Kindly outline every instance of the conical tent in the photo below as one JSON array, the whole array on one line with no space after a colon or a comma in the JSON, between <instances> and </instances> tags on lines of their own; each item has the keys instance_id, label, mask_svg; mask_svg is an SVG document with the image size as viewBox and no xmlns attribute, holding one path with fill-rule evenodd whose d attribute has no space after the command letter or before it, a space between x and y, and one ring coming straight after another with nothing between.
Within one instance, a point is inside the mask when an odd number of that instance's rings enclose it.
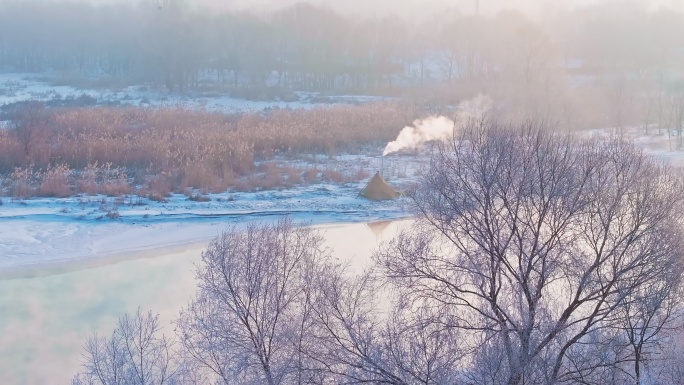
<instances>
[{"instance_id":1,"label":"conical tent","mask_svg":"<svg viewBox=\"0 0 684 385\"><path fill-rule=\"evenodd\" d=\"M400 193L395 190L380 176L378 171L371 179L366 186L358 195L367 199L377 201L384 200L388 200L395 199L400 196Z\"/></svg>"}]
</instances>

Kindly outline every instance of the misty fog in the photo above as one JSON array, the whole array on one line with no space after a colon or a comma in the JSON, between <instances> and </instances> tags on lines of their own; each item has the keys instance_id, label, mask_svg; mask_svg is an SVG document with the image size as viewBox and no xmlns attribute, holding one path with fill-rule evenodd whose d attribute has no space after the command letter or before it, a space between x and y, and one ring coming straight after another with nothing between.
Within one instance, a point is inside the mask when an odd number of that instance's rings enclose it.
<instances>
[{"instance_id":1,"label":"misty fog","mask_svg":"<svg viewBox=\"0 0 684 385\"><path fill-rule=\"evenodd\" d=\"M684 193L680 166L684 164L684 1L675 0L0 0L0 285L0 383L139 384L334 384L338 383L555 385L559 383L665 385L681 382L684 339ZM322 241L331 235L309 224L362 223L338 228L343 240L330 249ZM195 261L196 279L190 284L190 260ZM111 265L145 256L144 263ZM174 258L187 258L178 275Z\"/></svg>"},{"instance_id":2,"label":"misty fog","mask_svg":"<svg viewBox=\"0 0 684 385\"><path fill-rule=\"evenodd\" d=\"M270 88L273 95L275 89L398 96L436 106L457 104L462 99L484 93L493 96L500 111L508 117L532 114L557 120L570 129L641 123L672 124L669 115L678 116L684 57L684 19L679 2L610 2L580 1L559 3L550 1L360 1L299 3L294 1L235 2L160 0L120 2L94 1L89 3L29 0L0 2L0 68L8 71L38 73L78 84L89 78L113 86L140 84L159 85L172 92L186 92L204 87ZM243 94L261 93L242 90Z\"/></svg>"}]
</instances>

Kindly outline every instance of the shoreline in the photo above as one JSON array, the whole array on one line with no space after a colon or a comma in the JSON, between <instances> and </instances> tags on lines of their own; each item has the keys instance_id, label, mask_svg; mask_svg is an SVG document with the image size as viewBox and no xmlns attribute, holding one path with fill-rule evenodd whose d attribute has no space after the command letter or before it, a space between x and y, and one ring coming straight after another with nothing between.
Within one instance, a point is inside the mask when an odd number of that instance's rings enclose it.
<instances>
[{"instance_id":1,"label":"shoreline","mask_svg":"<svg viewBox=\"0 0 684 385\"><path fill-rule=\"evenodd\" d=\"M211 239L204 240L206 241L196 240L170 245L153 245L149 247L135 249L124 251L117 251L100 255L95 255L90 257L70 258L61 260L41 261L35 263L10 266L6 267L0 267L0 281L6 280L23 279L30 279L62 274L78 271L92 269L133 260L151 258L157 258L166 255L178 254L185 252L204 249Z\"/></svg>"},{"instance_id":2,"label":"shoreline","mask_svg":"<svg viewBox=\"0 0 684 385\"><path fill-rule=\"evenodd\" d=\"M411 217L402 199L375 203L358 197L359 184L339 185L320 185L286 190L233 194L233 201L219 200L224 194L212 195L212 201L204 203L188 201L186 196L174 195L164 203L153 203L143 206L117 205L114 198L94 197L87 200L51 198L7 202L0 206L0 279L8 277L25 277L53 270L53 266L84 265L98 265L99 261L119 261L120 255L147 254L156 249L178 249L190 244L206 244L227 227L255 221L272 221L284 215L289 216L296 223L310 225L369 222L381 220L392 220ZM111 210L113 206L117 211L117 218L102 218L104 210Z\"/></svg>"},{"instance_id":3,"label":"shoreline","mask_svg":"<svg viewBox=\"0 0 684 385\"><path fill-rule=\"evenodd\" d=\"M216 232L209 236L181 239L175 242L149 243L135 247L104 251L87 256L83 255L50 260L41 260L31 263L26 263L7 266L0 266L0 281L20 279L30 279L69 273L76 271L92 269L138 259L155 258L192 251L202 252L206 247L220 232ZM353 220L324 220L320 222L300 221L294 218L297 224L311 227L321 230L355 224L364 224L382 221L401 221L411 219L410 215L406 215ZM208 226L222 231L229 227L245 225L256 221L251 217L245 217L246 221L232 222L190 223L174 223L178 226L187 225L182 227L200 227L202 231ZM269 219L257 219L263 221L275 220L274 216ZM164 232L163 227L156 232Z\"/></svg>"}]
</instances>

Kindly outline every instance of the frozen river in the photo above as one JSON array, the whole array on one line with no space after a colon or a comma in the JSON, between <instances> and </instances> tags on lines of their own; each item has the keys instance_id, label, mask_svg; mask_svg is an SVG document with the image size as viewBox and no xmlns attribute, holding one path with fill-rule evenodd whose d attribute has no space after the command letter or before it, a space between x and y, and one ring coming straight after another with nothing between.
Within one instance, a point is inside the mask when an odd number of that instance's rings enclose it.
<instances>
[{"instance_id":1,"label":"frozen river","mask_svg":"<svg viewBox=\"0 0 684 385\"><path fill-rule=\"evenodd\" d=\"M27 269L23 271L0 272L0 384L38 385L43 384L68 384L80 365L81 347L86 337L92 333L110 333L121 314L135 311L138 306L159 313L163 324L171 326L167 329L172 334L171 322L179 311L191 298L194 292L194 265L200 258L204 245L195 243L181 247L168 248L128 254L101 260ZM366 224L343 224L319 226L336 258L352 261L352 267L361 269L370 262L370 256L382 240L390 239L402 222L377 222Z\"/></svg>"}]
</instances>

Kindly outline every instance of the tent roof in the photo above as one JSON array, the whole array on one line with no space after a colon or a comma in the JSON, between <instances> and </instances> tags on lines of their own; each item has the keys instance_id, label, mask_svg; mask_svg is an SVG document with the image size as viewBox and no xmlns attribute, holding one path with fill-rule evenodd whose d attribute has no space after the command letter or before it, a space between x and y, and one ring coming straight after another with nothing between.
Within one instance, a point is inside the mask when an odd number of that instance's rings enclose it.
<instances>
[{"instance_id":1,"label":"tent roof","mask_svg":"<svg viewBox=\"0 0 684 385\"><path fill-rule=\"evenodd\" d=\"M400 196L400 193L395 190L380 176L379 172L377 172L371 179L365 187L365 188L360 191L359 196L366 198L366 199L379 201L380 200L388 200L395 199Z\"/></svg>"}]
</instances>

